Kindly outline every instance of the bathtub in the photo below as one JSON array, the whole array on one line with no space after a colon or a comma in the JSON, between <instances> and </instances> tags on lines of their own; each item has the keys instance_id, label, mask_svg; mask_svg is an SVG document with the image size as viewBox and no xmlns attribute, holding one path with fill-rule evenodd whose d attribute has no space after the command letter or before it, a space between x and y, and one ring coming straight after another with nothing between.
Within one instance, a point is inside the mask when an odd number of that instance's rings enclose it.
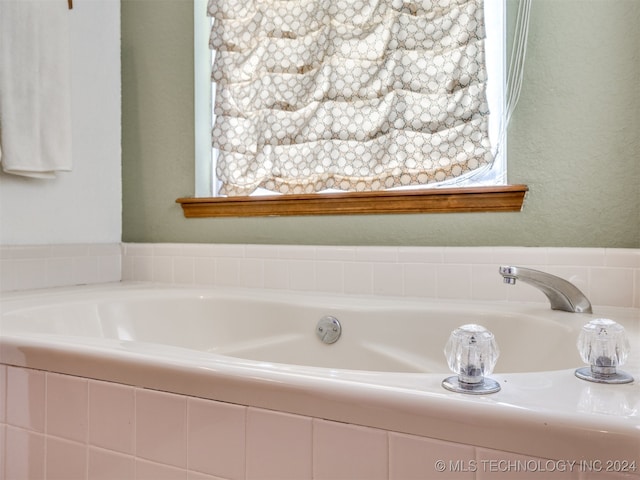
<instances>
[{"instance_id":1,"label":"bathtub","mask_svg":"<svg viewBox=\"0 0 640 480\"><path fill-rule=\"evenodd\" d=\"M339 422L548 459L571 460L623 461L640 468L640 311L634 309L595 306L593 315L553 311L544 303L474 302L338 296L257 290L219 289L122 283L3 294L0 327L0 364L46 371ZM503 388L491 395L467 395L446 391L440 383L450 374L442 350L452 329L467 323L480 323L495 334L501 353L492 376ZM608 317L626 326L632 351L623 369L637 379L628 385L603 385L576 379L574 369L583 365L575 347L579 328L592 318ZM339 319L343 332L337 343L325 344L316 337L316 322L327 314Z\"/></svg>"}]
</instances>

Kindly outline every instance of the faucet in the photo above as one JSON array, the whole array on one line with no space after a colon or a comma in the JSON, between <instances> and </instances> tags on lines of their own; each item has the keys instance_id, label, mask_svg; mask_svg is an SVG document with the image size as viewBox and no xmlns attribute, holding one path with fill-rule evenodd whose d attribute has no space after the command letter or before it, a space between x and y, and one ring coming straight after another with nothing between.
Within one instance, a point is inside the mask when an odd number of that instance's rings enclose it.
<instances>
[{"instance_id":1,"label":"faucet","mask_svg":"<svg viewBox=\"0 0 640 480\"><path fill-rule=\"evenodd\" d=\"M518 279L541 290L548 298L551 305L551 309L580 313L592 313L592 307L590 302L584 294L574 285L568 281L556 276L537 270L514 266L499 266L499 272L503 277L504 283L514 285Z\"/></svg>"}]
</instances>

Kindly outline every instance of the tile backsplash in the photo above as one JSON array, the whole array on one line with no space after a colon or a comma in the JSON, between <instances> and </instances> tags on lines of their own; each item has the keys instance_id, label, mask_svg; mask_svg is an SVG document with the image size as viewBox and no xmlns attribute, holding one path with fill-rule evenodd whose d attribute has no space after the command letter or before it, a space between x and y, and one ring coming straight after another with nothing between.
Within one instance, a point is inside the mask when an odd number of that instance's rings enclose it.
<instances>
[{"instance_id":1,"label":"tile backsplash","mask_svg":"<svg viewBox=\"0 0 640 480\"><path fill-rule=\"evenodd\" d=\"M121 277L122 250L121 245L117 244L71 244L49 245L19 246L0 246L0 291L10 291L120 281Z\"/></svg>"},{"instance_id":2,"label":"tile backsplash","mask_svg":"<svg viewBox=\"0 0 640 480\"><path fill-rule=\"evenodd\" d=\"M640 308L640 249L500 247L391 247L201 244L125 244L96 244L25 246L0 246L0 291L9 291L106 282L133 281L274 289L346 294L421 297L448 299L547 302L542 293L527 285L506 286L497 272L498 266L504 264L525 266L546 271L571 281L586 294L594 305L633 307Z\"/></svg>"},{"instance_id":3,"label":"tile backsplash","mask_svg":"<svg viewBox=\"0 0 640 480\"><path fill-rule=\"evenodd\" d=\"M385 247L183 244L123 244L122 280L305 291L347 294L420 297L469 300L522 301L548 301L537 289L522 283L513 286L504 285L497 266L505 264L525 266L546 271L571 281L586 294L594 305L630 307L640 307L640 249L609 249L502 247Z\"/></svg>"}]
</instances>

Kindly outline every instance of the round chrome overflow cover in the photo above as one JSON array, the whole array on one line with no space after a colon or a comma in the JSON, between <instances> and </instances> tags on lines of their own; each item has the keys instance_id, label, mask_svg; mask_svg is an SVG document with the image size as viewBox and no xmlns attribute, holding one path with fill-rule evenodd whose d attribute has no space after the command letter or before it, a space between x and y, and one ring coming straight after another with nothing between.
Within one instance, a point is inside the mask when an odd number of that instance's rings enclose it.
<instances>
[{"instance_id":1,"label":"round chrome overflow cover","mask_svg":"<svg viewBox=\"0 0 640 480\"><path fill-rule=\"evenodd\" d=\"M341 326L339 320L332 316L323 316L318 322L316 328L316 333L318 337L323 343L327 344L331 344L336 342L339 338L341 334Z\"/></svg>"}]
</instances>

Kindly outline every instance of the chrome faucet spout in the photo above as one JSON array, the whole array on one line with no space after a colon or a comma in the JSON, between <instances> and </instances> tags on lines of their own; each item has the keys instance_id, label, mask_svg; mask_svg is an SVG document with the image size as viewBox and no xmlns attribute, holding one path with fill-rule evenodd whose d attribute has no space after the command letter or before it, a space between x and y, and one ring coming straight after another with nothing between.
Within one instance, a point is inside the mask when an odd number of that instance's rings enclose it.
<instances>
[{"instance_id":1,"label":"chrome faucet spout","mask_svg":"<svg viewBox=\"0 0 640 480\"><path fill-rule=\"evenodd\" d=\"M502 276L505 283L513 285L519 280L529 284L539 289L546 295L550 302L552 309L578 313L592 313L592 307L590 302L584 294L574 285L570 282L559 277L537 270L514 266L499 266L499 272Z\"/></svg>"}]
</instances>

